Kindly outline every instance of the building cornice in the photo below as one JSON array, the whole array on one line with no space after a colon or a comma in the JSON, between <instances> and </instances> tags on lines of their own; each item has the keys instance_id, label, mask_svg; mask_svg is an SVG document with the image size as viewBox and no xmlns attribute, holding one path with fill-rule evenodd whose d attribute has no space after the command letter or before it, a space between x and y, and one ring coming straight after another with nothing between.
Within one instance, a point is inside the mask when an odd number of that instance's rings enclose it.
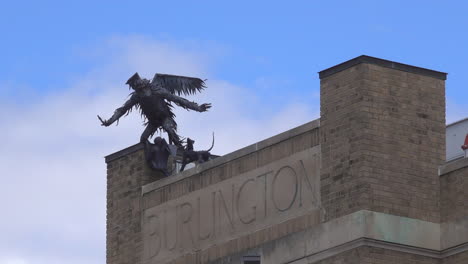
<instances>
[{"instance_id":1,"label":"building cornice","mask_svg":"<svg viewBox=\"0 0 468 264\"><path fill-rule=\"evenodd\" d=\"M378 65L379 66L394 69L411 73L418 74L435 78L443 80L446 80L447 74L448 73L428 69L391 61L373 57L365 55L360 56L352 59L342 63L319 72L319 78L322 79L347 69L353 66L363 63Z\"/></svg>"}]
</instances>

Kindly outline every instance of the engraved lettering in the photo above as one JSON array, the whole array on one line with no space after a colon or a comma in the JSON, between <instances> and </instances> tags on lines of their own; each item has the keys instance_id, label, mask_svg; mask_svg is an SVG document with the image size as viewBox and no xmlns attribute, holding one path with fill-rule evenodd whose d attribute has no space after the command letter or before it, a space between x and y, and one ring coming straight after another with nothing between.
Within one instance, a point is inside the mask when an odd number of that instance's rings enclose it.
<instances>
[{"instance_id":1,"label":"engraved lettering","mask_svg":"<svg viewBox=\"0 0 468 264\"><path fill-rule=\"evenodd\" d=\"M165 248L166 248L171 251L174 250L177 245L178 235L178 216L177 211L179 210L175 210L175 218L173 217L169 218L171 219L176 219L174 220L176 221L172 220L172 222L174 226L174 235L170 236L168 236L168 231L170 231L170 228L168 222L170 221L168 218L168 214L166 210L164 210L164 232ZM174 243L171 245L169 245L169 237L173 237L174 239Z\"/></svg>"},{"instance_id":2,"label":"engraved lettering","mask_svg":"<svg viewBox=\"0 0 468 264\"><path fill-rule=\"evenodd\" d=\"M289 166L284 166L278 170L273 179L271 193L272 191L272 200L274 205L277 210L283 212L289 210L295 202L298 191L298 182L297 175L293 168ZM277 188L276 183L280 175L284 177L293 176L295 182L294 183L294 194L288 206L281 208L278 204L276 192ZM284 193L285 191L287 191L282 188L281 188Z\"/></svg>"},{"instance_id":3,"label":"engraved lettering","mask_svg":"<svg viewBox=\"0 0 468 264\"><path fill-rule=\"evenodd\" d=\"M247 220L243 219L243 218L240 213L240 200L244 187L250 182L255 183L255 180L253 179L248 179L241 185L237 194L237 203L236 201L237 207L237 213L239 217L239 220L244 224L249 224L256 220L256 205L254 205L251 207L253 212L251 218Z\"/></svg>"},{"instance_id":4,"label":"engraved lettering","mask_svg":"<svg viewBox=\"0 0 468 264\"><path fill-rule=\"evenodd\" d=\"M300 197L299 202L299 207L302 207L303 198L302 193L303 195L303 191L302 190L304 185L306 185L307 189L309 189L310 192L314 198L315 199L311 202L315 205L317 200L316 196L316 192L315 192L313 187L309 179L308 174L305 167L303 160L301 160L299 161L302 169L302 174L300 187L299 194ZM303 182L305 181L305 184Z\"/></svg>"},{"instance_id":5,"label":"engraved lettering","mask_svg":"<svg viewBox=\"0 0 468 264\"><path fill-rule=\"evenodd\" d=\"M220 202L219 211L219 220L221 220L221 206L224 210L225 214L226 215L228 219L232 230L234 229L233 214L234 216L234 204L233 206L234 199L231 199L231 212L230 214L225 200L223 194L221 190L219 190L218 193L219 194L218 197L219 197L218 201ZM233 196L234 190L234 185L232 185L232 192L231 197Z\"/></svg>"},{"instance_id":6,"label":"engraved lettering","mask_svg":"<svg viewBox=\"0 0 468 264\"><path fill-rule=\"evenodd\" d=\"M192 253L245 235L258 230L263 230L294 218L308 214L319 216L320 196L319 152L319 148L309 149L248 172L240 174L195 191L145 210L142 225L143 240L142 261L146 263L170 262L182 254Z\"/></svg>"},{"instance_id":7,"label":"engraved lettering","mask_svg":"<svg viewBox=\"0 0 468 264\"><path fill-rule=\"evenodd\" d=\"M198 210L198 239L200 240L204 240L209 238L211 234L211 232L209 232L205 235L206 236L202 235L201 216L202 215L201 208L201 199L202 198L198 197L198 204L197 202ZM214 220L215 219L211 219L212 223Z\"/></svg>"},{"instance_id":8,"label":"engraved lettering","mask_svg":"<svg viewBox=\"0 0 468 264\"><path fill-rule=\"evenodd\" d=\"M267 215L267 182L267 175L272 172L267 172L267 173L257 176L257 178L263 178L262 183L263 181L264 186L263 191L264 211L264 216L266 219Z\"/></svg>"},{"instance_id":9,"label":"engraved lettering","mask_svg":"<svg viewBox=\"0 0 468 264\"><path fill-rule=\"evenodd\" d=\"M191 246L194 246L195 244L192 231L190 225L190 224L192 217L192 207L191 203L187 202L183 203L179 206L181 212L180 213L180 217L184 219L181 220L181 227L180 225L181 230L180 235L182 235L185 233L184 230L184 226L187 226L187 228L191 243L192 243ZM187 239L185 239L181 237L180 243L181 242L182 247L182 243ZM188 209L189 210L184 213L184 207ZM185 219L184 215L186 215Z\"/></svg>"},{"instance_id":10,"label":"engraved lettering","mask_svg":"<svg viewBox=\"0 0 468 264\"><path fill-rule=\"evenodd\" d=\"M147 225L148 229L145 233L149 236L149 240L147 242L147 247L149 247L149 250L144 250L146 260L147 259L152 258L158 255L160 251L161 247L161 238L159 232L159 216L157 215L151 215L147 217Z\"/></svg>"},{"instance_id":11,"label":"engraved lettering","mask_svg":"<svg viewBox=\"0 0 468 264\"><path fill-rule=\"evenodd\" d=\"M216 192L212 192L212 219L213 217L212 224L212 231L213 237L216 237L216 206L215 207Z\"/></svg>"}]
</instances>

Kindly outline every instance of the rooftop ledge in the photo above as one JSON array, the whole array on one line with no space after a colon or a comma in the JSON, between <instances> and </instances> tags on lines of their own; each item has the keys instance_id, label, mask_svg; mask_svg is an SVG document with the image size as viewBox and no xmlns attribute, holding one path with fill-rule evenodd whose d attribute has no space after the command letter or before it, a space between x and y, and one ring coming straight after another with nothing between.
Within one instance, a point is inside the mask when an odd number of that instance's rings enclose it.
<instances>
[{"instance_id":1,"label":"rooftop ledge","mask_svg":"<svg viewBox=\"0 0 468 264\"><path fill-rule=\"evenodd\" d=\"M414 66L396 62L373 57L365 55L360 56L352 59L342 63L319 72L319 78L322 79L344 70L361 63L365 63L372 64L384 67L403 71L427 76L443 80L446 80L447 73Z\"/></svg>"},{"instance_id":2,"label":"rooftop ledge","mask_svg":"<svg viewBox=\"0 0 468 264\"><path fill-rule=\"evenodd\" d=\"M461 158L449 162L443 165L439 166L439 176L449 173L453 171L467 167L468 167L468 158Z\"/></svg>"},{"instance_id":3,"label":"rooftop ledge","mask_svg":"<svg viewBox=\"0 0 468 264\"><path fill-rule=\"evenodd\" d=\"M156 181L143 186L142 189L142 195L149 192L156 190L165 186L171 184L200 173L206 170L223 164L247 155L262 149L286 140L292 137L297 136L312 130L320 126L320 118L312 121L274 136L258 142L225 155L221 156L192 168L179 173ZM132 148L133 146L122 151ZM117 154L118 152L108 156Z\"/></svg>"}]
</instances>

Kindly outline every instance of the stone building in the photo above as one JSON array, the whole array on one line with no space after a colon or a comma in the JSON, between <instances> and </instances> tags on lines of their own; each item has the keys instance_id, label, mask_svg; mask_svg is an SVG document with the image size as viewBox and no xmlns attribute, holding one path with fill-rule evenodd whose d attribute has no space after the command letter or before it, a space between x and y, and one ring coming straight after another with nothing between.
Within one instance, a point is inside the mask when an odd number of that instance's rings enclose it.
<instances>
[{"instance_id":1,"label":"stone building","mask_svg":"<svg viewBox=\"0 0 468 264\"><path fill-rule=\"evenodd\" d=\"M320 72L321 100L321 118L167 178L162 178L146 166L141 145L136 145L107 156L107 264L199 263L268 264L290 263L294 264L331 263L468 264L468 158L460 155L446 162L445 73L366 56L360 56Z\"/></svg>"}]
</instances>

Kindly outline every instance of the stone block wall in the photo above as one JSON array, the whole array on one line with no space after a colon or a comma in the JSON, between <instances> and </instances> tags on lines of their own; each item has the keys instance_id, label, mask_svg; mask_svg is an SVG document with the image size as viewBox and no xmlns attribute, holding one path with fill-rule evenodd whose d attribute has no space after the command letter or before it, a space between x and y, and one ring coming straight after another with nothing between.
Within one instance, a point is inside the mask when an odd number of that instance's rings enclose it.
<instances>
[{"instance_id":1,"label":"stone block wall","mask_svg":"<svg viewBox=\"0 0 468 264\"><path fill-rule=\"evenodd\" d=\"M208 263L220 258L256 247L271 240L277 239L294 232L300 231L320 222L319 201L314 201L309 187L319 185L309 182L314 176L318 180L320 161L318 121L314 121L307 124L214 160L174 176L144 186L142 195L143 226L154 230L144 230L144 234L153 233L154 235L145 235L143 239L149 246L143 249L143 263ZM166 222L166 216L177 222ZM319 200L318 190L313 192ZM284 193L283 187L292 191Z\"/></svg>"},{"instance_id":2,"label":"stone block wall","mask_svg":"<svg viewBox=\"0 0 468 264\"><path fill-rule=\"evenodd\" d=\"M289 131L279 135L279 137L266 140L262 142L242 149L230 155L237 156L228 162L221 162L213 167L211 162L198 167L201 172L193 174L194 170L192 169L182 173L185 175L191 175L191 176L167 185L161 188L146 194L143 199L143 207L147 208L159 205L197 190L203 189L209 186L231 178L237 175L250 171L291 155L319 144L318 120L314 122L297 129L299 134L288 139ZM302 131L303 127L313 129ZM161 183L154 183L153 186L157 186ZM254 151L251 149L259 149ZM147 188L151 188L150 184ZM270 143L279 141L273 144Z\"/></svg>"},{"instance_id":3,"label":"stone block wall","mask_svg":"<svg viewBox=\"0 0 468 264\"><path fill-rule=\"evenodd\" d=\"M108 197L107 220L107 263L111 264L136 263L160 263L160 261L147 262L148 255L144 252L144 235L153 231L145 229L145 216L151 221L151 214L155 212L160 213L158 206L164 206L185 198L200 190L206 190L254 170L254 175L258 180L269 178L269 182L275 175L256 175L255 171L264 170L268 165L288 158L314 148L315 155L319 158L320 152L317 148L319 143L319 121L317 120L242 149L235 152L170 177L164 178L152 171L146 165L142 149L139 144L106 157L108 164ZM253 230L241 236L233 235L233 239L191 252L180 252L180 255L162 263L207 263L231 254L252 248L261 244L307 228L320 222L318 210L309 213L305 212L292 219L286 219L275 226L268 226L260 230ZM308 187L304 187L297 189L297 198L304 194ZM187 210L187 202L181 206L176 206L176 214L181 210ZM231 208L227 197L223 197L225 206ZM247 188L244 184L242 195L248 193ZM169 221L174 222L181 217L174 217ZM294 206L299 206L300 201L296 199ZM282 174L273 166L280 178ZM301 165L292 160L295 167ZM308 183L298 178L303 185ZM319 169L319 159L317 165L315 169ZM180 228L186 228L183 222ZM243 183L251 183L249 179ZM184 233L192 231L185 229ZM292 168L298 172L299 168ZM224 192L225 196L230 192Z\"/></svg>"},{"instance_id":4,"label":"stone block wall","mask_svg":"<svg viewBox=\"0 0 468 264\"><path fill-rule=\"evenodd\" d=\"M441 241L441 245L444 249L451 248L457 248L463 245L468 248L468 158L465 158L450 162L440 168L441 196L441 230L442 234ZM466 259L467 254L465 253L458 257L453 256L453 263L457 263L458 259Z\"/></svg>"},{"instance_id":5,"label":"stone block wall","mask_svg":"<svg viewBox=\"0 0 468 264\"><path fill-rule=\"evenodd\" d=\"M453 222L462 219L468 219L468 158L461 159L446 165L443 168L442 174L440 178L441 184L441 218L442 222Z\"/></svg>"},{"instance_id":6,"label":"stone block wall","mask_svg":"<svg viewBox=\"0 0 468 264\"><path fill-rule=\"evenodd\" d=\"M362 56L321 72L321 137L322 159L322 201L326 211L326 218L331 219L364 209L435 222L439 222L439 183L437 169L444 162L445 154L445 74L433 71L365 56Z\"/></svg>"},{"instance_id":7,"label":"stone block wall","mask_svg":"<svg viewBox=\"0 0 468 264\"><path fill-rule=\"evenodd\" d=\"M454 255L448 256L441 261L441 264L464 264L468 263L468 251L465 251Z\"/></svg>"},{"instance_id":8,"label":"stone block wall","mask_svg":"<svg viewBox=\"0 0 468 264\"><path fill-rule=\"evenodd\" d=\"M107 167L107 210L106 233L106 263L118 264L131 263L139 263L140 255L139 253L142 246L141 233L141 187L146 184L152 182L161 178L161 175L152 171L148 168L144 159L143 147L138 144L113 154L106 157Z\"/></svg>"}]
</instances>

